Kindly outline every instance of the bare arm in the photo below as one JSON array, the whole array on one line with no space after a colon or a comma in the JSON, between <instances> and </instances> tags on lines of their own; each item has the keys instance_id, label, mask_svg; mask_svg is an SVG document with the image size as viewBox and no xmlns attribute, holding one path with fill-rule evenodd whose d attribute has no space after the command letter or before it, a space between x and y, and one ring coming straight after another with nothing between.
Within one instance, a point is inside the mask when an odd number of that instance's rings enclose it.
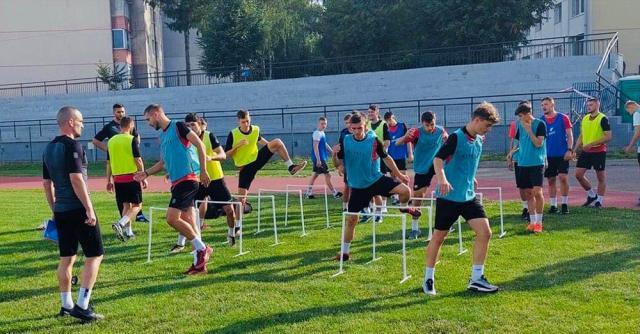
<instances>
[{"instance_id":1,"label":"bare arm","mask_svg":"<svg viewBox=\"0 0 640 334\"><path fill-rule=\"evenodd\" d=\"M43 186L45 194L46 199L52 213L53 213L53 208L55 200L55 194L54 190L53 183L50 179L44 179L43 182Z\"/></svg>"},{"instance_id":2,"label":"bare arm","mask_svg":"<svg viewBox=\"0 0 640 334\"><path fill-rule=\"evenodd\" d=\"M401 180L406 183L410 182L409 181L409 178L405 175L401 173L394 161L392 157L388 155L388 156L383 159L383 160L385 164L389 169L391 173L391 175Z\"/></svg>"},{"instance_id":3,"label":"bare arm","mask_svg":"<svg viewBox=\"0 0 640 334\"><path fill-rule=\"evenodd\" d=\"M216 154L215 156L211 157L206 157L211 161L222 161L226 160L227 156L222 146L218 146L214 151Z\"/></svg>"},{"instance_id":4,"label":"bare arm","mask_svg":"<svg viewBox=\"0 0 640 334\"><path fill-rule=\"evenodd\" d=\"M93 138L92 141L93 145L99 149L105 152L108 152L107 144L104 143L100 141L95 138Z\"/></svg>"},{"instance_id":5,"label":"bare arm","mask_svg":"<svg viewBox=\"0 0 640 334\"><path fill-rule=\"evenodd\" d=\"M319 147L319 141L315 140L313 142L313 149L314 155L316 159L317 162L320 162Z\"/></svg>"},{"instance_id":6,"label":"bare arm","mask_svg":"<svg viewBox=\"0 0 640 334\"><path fill-rule=\"evenodd\" d=\"M604 137L589 144L587 145L590 147L595 147L606 143L610 141L612 137L612 135L611 131L604 131Z\"/></svg>"},{"instance_id":7,"label":"bare arm","mask_svg":"<svg viewBox=\"0 0 640 334\"><path fill-rule=\"evenodd\" d=\"M631 154L638 140L640 140L640 125L636 125L635 128L634 134L631 139L628 146L624 150Z\"/></svg>"},{"instance_id":8,"label":"bare arm","mask_svg":"<svg viewBox=\"0 0 640 334\"><path fill-rule=\"evenodd\" d=\"M71 181L72 187L76 196L82 204L86 212L87 218L86 224L93 226L96 224L96 219L94 210L90 199L85 181L84 181L82 173L70 173L69 176Z\"/></svg>"},{"instance_id":9,"label":"bare arm","mask_svg":"<svg viewBox=\"0 0 640 334\"><path fill-rule=\"evenodd\" d=\"M268 142L264 137L261 137L258 142L260 144L264 146L268 145L269 144L269 140Z\"/></svg>"}]
</instances>

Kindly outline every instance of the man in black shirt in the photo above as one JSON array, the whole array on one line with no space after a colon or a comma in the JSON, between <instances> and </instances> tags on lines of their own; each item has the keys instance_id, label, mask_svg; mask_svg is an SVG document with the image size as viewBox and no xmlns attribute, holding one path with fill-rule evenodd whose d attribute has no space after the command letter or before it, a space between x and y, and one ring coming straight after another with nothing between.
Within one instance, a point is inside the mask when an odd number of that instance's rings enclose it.
<instances>
[{"instance_id":1,"label":"man in black shirt","mask_svg":"<svg viewBox=\"0 0 640 334\"><path fill-rule=\"evenodd\" d=\"M58 244L60 259L57 273L62 304L59 316L69 315L85 321L91 321L103 318L100 314L95 313L89 303L91 292L95 283L104 252L98 221L87 188L87 163L84 151L80 143L74 140L81 135L83 127L83 118L81 113L74 107L67 106L60 109L57 114L57 122L61 133L46 146L43 156L43 186L47 201L53 213L59 236ZM78 299L75 306L71 296L71 274L77 251L79 243L85 255L85 262Z\"/></svg>"},{"instance_id":2,"label":"man in black shirt","mask_svg":"<svg viewBox=\"0 0 640 334\"><path fill-rule=\"evenodd\" d=\"M121 104L117 103L112 106L114 119L106 124L94 137L92 141L93 145L104 152L108 152L107 144L103 142L115 136L121 132L120 122L126 115L125 107ZM142 205L136 217L136 221L141 222L148 222L148 219L144 215L142 211ZM135 127L134 127L131 134L136 142L140 145L140 137ZM122 216L123 206L123 202L117 199L117 206L121 217Z\"/></svg>"}]
</instances>

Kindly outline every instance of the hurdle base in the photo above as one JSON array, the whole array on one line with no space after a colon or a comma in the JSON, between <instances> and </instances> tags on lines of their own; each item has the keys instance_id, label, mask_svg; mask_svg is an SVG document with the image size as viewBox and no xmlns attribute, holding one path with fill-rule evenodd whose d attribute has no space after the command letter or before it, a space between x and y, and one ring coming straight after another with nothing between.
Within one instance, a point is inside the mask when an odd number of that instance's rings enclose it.
<instances>
[{"instance_id":1,"label":"hurdle base","mask_svg":"<svg viewBox=\"0 0 640 334\"><path fill-rule=\"evenodd\" d=\"M400 284L402 284L409 280L412 276L411 275L404 277L400 282Z\"/></svg>"},{"instance_id":2,"label":"hurdle base","mask_svg":"<svg viewBox=\"0 0 640 334\"><path fill-rule=\"evenodd\" d=\"M383 258L381 257L378 257L374 258L371 260L367 262L366 263L366 264L370 264L379 260Z\"/></svg>"},{"instance_id":3,"label":"hurdle base","mask_svg":"<svg viewBox=\"0 0 640 334\"><path fill-rule=\"evenodd\" d=\"M506 231L504 232L502 232L499 236L499 238L503 238L507 233Z\"/></svg>"},{"instance_id":4,"label":"hurdle base","mask_svg":"<svg viewBox=\"0 0 640 334\"><path fill-rule=\"evenodd\" d=\"M341 275L345 273L345 271L343 270L341 270L331 276L333 278L334 278Z\"/></svg>"},{"instance_id":5,"label":"hurdle base","mask_svg":"<svg viewBox=\"0 0 640 334\"><path fill-rule=\"evenodd\" d=\"M305 232L306 233L301 234L300 237L305 237L309 234Z\"/></svg>"},{"instance_id":6,"label":"hurdle base","mask_svg":"<svg viewBox=\"0 0 640 334\"><path fill-rule=\"evenodd\" d=\"M467 253L468 251L469 250L465 249L461 251L457 254L460 255Z\"/></svg>"},{"instance_id":7,"label":"hurdle base","mask_svg":"<svg viewBox=\"0 0 640 334\"><path fill-rule=\"evenodd\" d=\"M260 230L255 232L252 234L256 235L261 233L265 231L266 230Z\"/></svg>"},{"instance_id":8,"label":"hurdle base","mask_svg":"<svg viewBox=\"0 0 640 334\"><path fill-rule=\"evenodd\" d=\"M271 244L270 247L274 247L282 244L285 242L276 242L278 243Z\"/></svg>"},{"instance_id":9,"label":"hurdle base","mask_svg":"<svg viewBox=\"0 0 640 334\"><path fill-rule=\"evenodd\" d=\"M237 257L242 256L249 253L251 251L245 251L241 253L239 253L237 254L232 257Z\"/></svg>"}]
</instances>

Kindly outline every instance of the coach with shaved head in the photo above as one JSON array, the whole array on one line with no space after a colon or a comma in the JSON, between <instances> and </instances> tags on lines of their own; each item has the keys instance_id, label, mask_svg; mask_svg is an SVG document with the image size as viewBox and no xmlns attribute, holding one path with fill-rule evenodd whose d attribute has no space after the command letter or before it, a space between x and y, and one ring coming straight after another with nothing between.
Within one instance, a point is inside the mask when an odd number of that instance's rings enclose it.
<instances>
[{"instance_id":1,"label":"coach with shaved head","mask_svg":"<svg viewBox=\"0 0 640 334\"><path fill-rule=\"evenodd\" d=\"M89 196L87 184L87 161L81 143L76 140L82 133L84 127L82 114L75 107L65 106L60 109L57 114L57 121L60 133L46 146L43 156L43 184L46 198L54 217L58 229L60 261L57 272L62 306L59 313L60 316L70 315L84 321L91 321L101 319L102 315L95 313L89 303L92 289L95 283L104 252L99 226L91 200ZM78 244L80 244L86 258L77 302L74 306L71 294L71 279L72 268L76 258Z\"/></svg>"}]
</instances>

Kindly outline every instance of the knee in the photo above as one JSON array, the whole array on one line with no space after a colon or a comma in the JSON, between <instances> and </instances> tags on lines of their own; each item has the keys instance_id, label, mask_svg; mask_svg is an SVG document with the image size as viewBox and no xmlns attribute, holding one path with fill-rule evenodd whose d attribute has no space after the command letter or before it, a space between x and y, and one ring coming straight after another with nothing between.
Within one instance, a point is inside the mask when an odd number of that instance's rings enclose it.
<instances>
[{"instance_id":1,"label":"knee","mask_svg":"<svg viewBox=\"0 0 640 334\"><path fill-rule=\"evenodd\" d=\"M269 142L269 146L274 147L280 147L284 146L284 144L281 139L277 138Z\"/></svg>"},{"instance_id":2,"label":"knee","mask_svg":"<svg viewBox=\"0 0 640 334\"><path fill-rule=\"evenodd\" d=\"M490 240L492 236L492 232L490 228L486 228L476 232L476 239L477 239L481 241L488 241Z\"/></svg>"}]
</instances>

